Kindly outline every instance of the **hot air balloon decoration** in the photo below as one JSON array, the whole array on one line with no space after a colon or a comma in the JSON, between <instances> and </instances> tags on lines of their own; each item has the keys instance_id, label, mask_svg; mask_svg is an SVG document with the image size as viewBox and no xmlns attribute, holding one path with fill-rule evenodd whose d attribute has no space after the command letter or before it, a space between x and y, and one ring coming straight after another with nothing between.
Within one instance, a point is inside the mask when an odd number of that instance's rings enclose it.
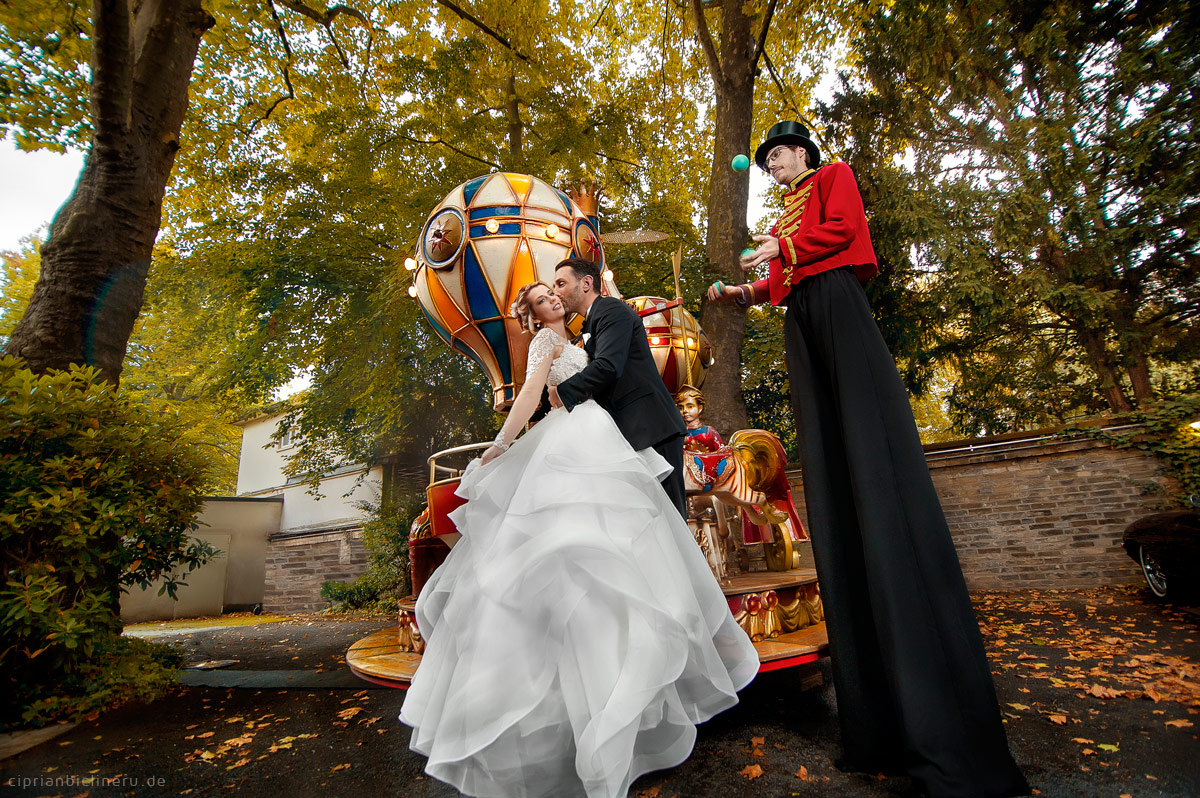
<instances>
[{"instance_id":1,"label":"hot air balloon decoration","mask_svg":"<svg viewBox=\"0 0 1200 798\"><path fill-rule=\"evenodd\" d=\"M684 308L680 299L668 300L659 297L645 296L629 300L630 305L639 313L646 331L650 348L660 375L671 394L677 394L685 385L702 386L708 367L714 362L711 345L695 318Z\"/></svg>"},{"instance_id":2,"label":"hot air balloon decoration","mask_svg":"<svg viewBox=\"0 0 1200 798\"><path fill-rule=\"evenodd\" d=\"M529 336L508 313L520 287L537 280L553 284L555 265L569 257L583 257L599 264L607 287L612 285L597 225L571 197L534 176L497 172L467 182L453 189L431 213L420 235L416 255L407 265L416 272L411 291L437 335L458 352L475 361L489 378L495 410L506 410L523 384Z\"/></svg>"}]
</instances>

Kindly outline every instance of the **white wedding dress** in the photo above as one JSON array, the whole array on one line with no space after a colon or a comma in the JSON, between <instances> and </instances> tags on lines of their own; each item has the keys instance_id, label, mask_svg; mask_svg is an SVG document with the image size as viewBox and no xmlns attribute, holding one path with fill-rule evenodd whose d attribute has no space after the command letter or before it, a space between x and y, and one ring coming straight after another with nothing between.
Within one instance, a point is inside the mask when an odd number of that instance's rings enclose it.
<instances>
[{"instance_id":1,"label":"white wedding dress","mask_svg":"<svg viewBox=\"0 0 1200 798\"><path fill-rule=\"evenodd\" d=\"M724 597L689 530L657 480L670 467L654 451L634 452L605 410L589 400L570 411L555 410L490 464L470 463L456 493L468 501L451 515L462 537L423 588L416 606L417 622L428 644L404 702L400 720L413 727L410 748L429 757L426 772L471 796L623 798L639 774L679 765L693 750L696 724L737 703L736 693L753 679L760 662L750 640L734 621ZM585 352L568 344L550 369L549 384L557 384L586 366ZM530 344L529 373L563 340L543 329Z\"/></svg>"}]
</instances>

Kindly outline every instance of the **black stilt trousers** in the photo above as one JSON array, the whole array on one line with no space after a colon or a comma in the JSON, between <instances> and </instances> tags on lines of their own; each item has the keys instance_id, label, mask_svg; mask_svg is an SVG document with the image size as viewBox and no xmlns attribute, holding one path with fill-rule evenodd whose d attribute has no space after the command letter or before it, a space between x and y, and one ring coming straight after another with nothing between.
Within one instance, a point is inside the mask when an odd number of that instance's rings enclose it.
<instances>
[{"instance_id":1,"label":"black stilt trousers","mask_svg":"<svg viewBox=\"0 0 1200 798\"><path fill-rule=\"evenodd\" d=\"M842 769L908 774L932 798L995 798L1030 794L1028 786L1010 754L984 646L945 518L933 487L905 389L876 324L864 292L851 267L807 277L790 294L785 324L786 354L802 457L803 481L812 542L826 618L843 749Z\"/></svg>"}]
</instances>

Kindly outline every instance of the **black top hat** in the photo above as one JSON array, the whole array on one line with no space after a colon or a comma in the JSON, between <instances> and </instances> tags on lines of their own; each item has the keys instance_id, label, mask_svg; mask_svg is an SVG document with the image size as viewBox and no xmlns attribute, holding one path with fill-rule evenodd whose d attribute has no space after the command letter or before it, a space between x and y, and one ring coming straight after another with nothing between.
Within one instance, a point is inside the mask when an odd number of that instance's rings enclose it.
<instances>
[{"instance_id":1,"label":"black top hat","mask_svg":"<svg viewBox=\"0 0 1200 798\"><path fill-rule=\"evenodd\" d=\"M771 150L780 145L802 145L809 155L809 168L817 168L820 164L820 153L815 143L811 140L808 128L794 121L786 120L777 123L770 128L765 139L755 151L755 163L761 168L765 170L766 159Z\"/></svg>"}]
</instances>

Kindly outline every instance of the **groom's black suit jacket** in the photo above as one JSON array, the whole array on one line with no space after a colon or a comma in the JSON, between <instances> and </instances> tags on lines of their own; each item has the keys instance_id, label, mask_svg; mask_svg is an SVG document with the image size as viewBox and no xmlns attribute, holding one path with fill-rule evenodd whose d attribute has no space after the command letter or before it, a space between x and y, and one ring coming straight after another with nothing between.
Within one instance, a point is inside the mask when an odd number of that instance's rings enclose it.
<instances>
[{"instance_id":1,"label":"groom's black suit jacket","mask_svg":"<svg viewBox=\"0 0 1200 798\"><path fill-rule=\"evenodd\" d=\"M611 297L598 297L590 308L584 324L585 348L590 361L584 370L558 385L558 394L568 411L589 398L595 399L612 417L633 448L642 449L686 433L686 427L676 405L659 374L649 347L644 327L637 315L626 303Z\"/></svg>"},{"instance_id":2,"label":"groom's black suit jacket","mask_svg":"<svg viewBox=\"0 0 1200 798\"><path fill-rule=\"evenodd\" d=\"M589 363L580 373L561 383L557 388L559 397L568 411L591 397L609 413L624 436L635 450L655 447L675 468L675 472L664 480L664 486L674 502L683 510L682 442L686 427L674 401L659 374L648 344L645 328L636 313L623 301L610 297L598 297L590 307L583 328Z\"/></svg>"}]
</instances>

